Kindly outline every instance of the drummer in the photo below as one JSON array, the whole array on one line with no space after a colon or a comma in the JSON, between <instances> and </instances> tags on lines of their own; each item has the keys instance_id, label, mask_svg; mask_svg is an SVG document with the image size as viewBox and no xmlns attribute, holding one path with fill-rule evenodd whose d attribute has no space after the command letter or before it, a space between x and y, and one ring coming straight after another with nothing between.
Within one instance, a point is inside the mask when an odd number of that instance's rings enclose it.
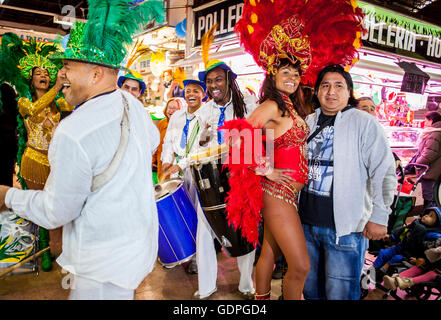
<instances>
[{"instance_id":1,"label":"drummer","mask_svg":"<svg viewBox=\"0 0 441 320\"><path fill-rule=\"evenodd\" d=\"M189 155L194 152L199 148L200 129L200 125L202 121L202 114L207 107L202 103L206 100L206 84L200 81L191 79L183 80L184 84L184 97L188 106L175 112L170 118L168 127L164 139L161 159L163 163L163 174L159 177L159 181L164 177L178 173L184 174L185 169L189 168Z\"/></svg>"},{"instance_id":2,"label":"drummer","mask_svg":"<svg viewBox=\"0 0 441 320\"><path fill-rule=\"evenodd\" d=\"M184 97L187 103L187 108L183 108L177 111L171 116L164 139L161 156L162 166L162 173L158 178L160 183L167 176L175 177L179 175L184 177L184 184L195 207L198 211L198 215L200 214L204 215L201 207L196 189L193 182L191 172L189 169L189 155L198 150L199 146L201 115L205 109L203 103L206 99L206 87L204 83L200 81L191 79L183 80L184 86ZM196 257L185 267L187 273L197 273Z\"/></svg>"},{"instance_id":3,"label":"drummer","mask_svg":"<svg viewBox=\"0 0 441 320\"><path fill-rule=\"evenodd\" d=\"M246 117L257 107L257 100L255 96L249 95L244 95L240 90L236 80L237 76L228 65L221 61L213 59L208 62L206 70L199 72L199 78L207 87L207 95L211 100L205 104L204 111L202 115L203 127L200 140L201 145L213 146L218 144L220 145L224 143L223 132L218 132L217 129L224 124L224 121ZM217 267L217 262L215 248L213 242L208 239L209 235L208 231L204 230L203 234L206 236L206 240L202 241L204 248L199 248L198 250L205 253L203 257L198 257L198 277L199 291L195 293L195 297L204 298L210 295L216 291ZM253 251L245 255L237 257L238 267L240 274L240 280L238 288L238 292L244 299L252 299L255 290L254 289L252 277L253 265L255 258L255 249Z\"/></svg>"}]
</instances>

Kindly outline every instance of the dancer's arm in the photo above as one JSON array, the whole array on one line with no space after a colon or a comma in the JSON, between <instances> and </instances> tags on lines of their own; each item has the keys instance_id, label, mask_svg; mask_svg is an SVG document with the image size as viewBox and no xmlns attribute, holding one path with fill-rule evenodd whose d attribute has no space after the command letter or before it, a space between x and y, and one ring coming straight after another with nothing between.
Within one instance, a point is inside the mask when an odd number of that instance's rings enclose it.
<instances>
[{"instance_id":1,"label":"dancer's arm","mask_svg":"<svg viewBox=\"0 0 441 320\"><path fill-rule=\"evenodd\" d=\"M270 100L266 100L255 109L248 118L247 120L253 127L257 128L261 128L266 131L274 129L267 129L266 127L269 123L274 121L280 116L278 107L275 102ZM262 175L273 181L281 183L293 183L294 179L290 176L284 173L293 170L289 169L274 168L274 164L269 157L265 157L261 162L254 170L257 175Z\"/></svg>"}]
</instances>

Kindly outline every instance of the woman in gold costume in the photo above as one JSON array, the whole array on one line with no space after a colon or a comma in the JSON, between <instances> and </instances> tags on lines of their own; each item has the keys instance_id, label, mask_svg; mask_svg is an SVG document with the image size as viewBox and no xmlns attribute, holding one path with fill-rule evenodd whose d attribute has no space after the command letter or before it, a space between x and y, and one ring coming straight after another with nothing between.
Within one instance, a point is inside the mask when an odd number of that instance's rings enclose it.
<instances>
[{"instance_id":1,"label":"woman in gold costume","mask_svg":"<svg viewBox=\"0 0 441 320\"><path fill-rule=\"evenodd\" d=\"M45 183L50 171L47 154L52 135L56 127L60 121L61 111L70 111L74 108L67 104L63 97L56 98L63 86L61 77L58 75L55 85L49 89L50 79L49 73L46 69L38 67L34 67L31 72L31 86L34 91L31 98L21 97L18 101L19 113L23 117L27 135L27 144L22 157L20 174L26 182L29 189L43 189Z\"/></svg>"},{"instance_id":2,"label":"woman in gold costume","mask_svg":"<svg viewBox=\"0 0 441 320\"><path fill-rule=\"evenodd\" d=\"M48 156L48 149L54 131L60 121L62 111L72 111L73 107L67 104L64 98L60 97L59 93L63 86L63 81L58 72L61 67L49 60L48 56L59 50L55 44L41 43L34 40L28 41L23 41L16 35L12 33L5 33L2 38L0 55L2 74L0 78L0 82L8 82L12 84L20 97L18 101L19 116L17 117L18 123L19 142L17 158L17 163L19 167L18 178L23 189L43 190L45 184L50 171ZM39 226L39 250L45 249L49 244L49 231ZM53 255L47 250L41 257L42 270L47 271L51 269ZM58 233L61 230L53 230Z\"/></svg>"}]
</instances>

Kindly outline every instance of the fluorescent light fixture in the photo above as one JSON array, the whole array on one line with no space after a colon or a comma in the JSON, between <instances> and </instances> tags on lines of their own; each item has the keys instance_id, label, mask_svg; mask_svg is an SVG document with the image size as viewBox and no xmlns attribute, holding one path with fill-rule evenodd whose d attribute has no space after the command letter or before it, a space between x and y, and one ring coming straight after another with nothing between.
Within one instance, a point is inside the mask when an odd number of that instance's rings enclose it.
<instances>
[{"instance_id":1,"label":"fluorescent light fixture","mask_svg":"<svg viewBox=\"0 0 441 320\"><path fill-rule=\"evenodd\" d=\"M73 18L72 21L68 18L69 19L62 18L64 19L60 19L56 16L54 16L53 19L53 23L58 24L65 26L72 27L75 20Z\"/></svg>"}]
</instances>

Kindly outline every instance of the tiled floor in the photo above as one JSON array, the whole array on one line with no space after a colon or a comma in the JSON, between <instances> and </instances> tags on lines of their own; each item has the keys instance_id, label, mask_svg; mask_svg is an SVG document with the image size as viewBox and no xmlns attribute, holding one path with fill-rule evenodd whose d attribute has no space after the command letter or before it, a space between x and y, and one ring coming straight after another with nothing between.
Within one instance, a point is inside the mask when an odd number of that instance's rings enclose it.
<instances>
[{"instance_id":1,"label":"tiled floor","mask_svg":"<svg viewBox=\"0 0 441 320\"><path fill-rule=\"evenodd\" d=\"M8 276L0 280L0 300L7 300L11 299L16 300L63 300L68 298L69 293L69 289L63 289L64 284L68 282L68 275L62 271L58 265L54 262L52 271L48 272L41 272L37 275L34 273ZM193 294L197 289L197 275L193 275L187 274L181 265L171 269L165 269L158 262L155 268L144 280L137 289L135 295L135 299L140 300L190 300ZM228 256L223 251L218 254L218 278L217 285L218 291L213 295L211 299L216 300L243 300L236 292L239 280L239 273L237 267L237 260ZM272 280L272 299L276 299L280 296L281 290L281 280ZM367 299L373 300L381 299L382 293L373 291L369 293ZM55 253L59 253L59 248L54 244Z\"/></svg>"},{"instance_id":2,"label":"tiled floor","mask_svg":"<svg viewBox=\"0 0 441 320\"><path fill-rule=\"evenodd\" d=\"M33 299L52 300L67 299L70 290L63 289L63 282L68 281L67 276L55 262L52 272L40 272L38 276L35 273L9 276L0 280L0 300L11 299ZM193 275L187 274L181 265L171 269L165 269L158 262L155 268L144 280L135 292L135 299L140 300L190 300L193 294L197 289L197 275ZM243 299L236 292L239 281L236 259L231 258L222 252L218 254L218 277L217 286L218 290L212 297L212 299L231 300L238 300ZM281 280L273 280L273 298L277 299L280 294L280 286Z\"/></svg>"},{"instance_id":3,"label":"tiled floor","mask_svg":"<svg viewBox=\"0 0 441 320\"><path fill-rule=\"evenodd\" d=\"M52 271L48 272L40 272L37 276L35 273L16 275L10 276L0 279L0 300L8 300L12 299L17 300L63 300L68 298L69 293L69 289L63 289L63 285L68 279L68 275L62 272L61 268L54 262ZM197 275L190 275L185 272L181 265L171 269L165 269L158 262L155 268L144 280L137 289L135 295L135 299L140 300L190 300L193 294L197 289ZM242 298L236 293L239 280L239 273L237 267L237 263L235 258L231 258L222 251L218 255L218 277L217 284L218 290L211 298L215 300L241 300ZM51 233L52 244L51 242L52 252L57 255L61 252L61 233ZM272 299L276 299L280 296L281 290L281 280L272 280ZM384 293L380 290L376 289L371 289L365 300L381 300Z\"/></svg>"}]
</instances>

